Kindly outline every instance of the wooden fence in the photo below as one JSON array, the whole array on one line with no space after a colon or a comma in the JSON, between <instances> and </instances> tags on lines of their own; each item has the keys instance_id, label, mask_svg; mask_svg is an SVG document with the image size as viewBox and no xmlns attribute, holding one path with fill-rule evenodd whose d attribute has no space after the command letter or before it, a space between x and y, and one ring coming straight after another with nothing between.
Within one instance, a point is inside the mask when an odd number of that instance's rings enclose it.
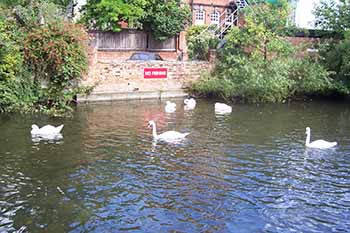
<instances>
[{"instance_id":1,"label":"wooden fence","mask_svg":"<svg viewBox=\"0 0 350 233\"><path fill-rule=\"evenodd\" d=\"M97 32L99 31L90 32L90 34L93 38L91 42L91 45L96 47L99 50L131 50L154 51L176 51L176 38L174 37L169 39L165 41L159 41L155 40L153 36L147 32L136 30L124 30L118 33L110 32Z\"/></svg>"}]
</instances>

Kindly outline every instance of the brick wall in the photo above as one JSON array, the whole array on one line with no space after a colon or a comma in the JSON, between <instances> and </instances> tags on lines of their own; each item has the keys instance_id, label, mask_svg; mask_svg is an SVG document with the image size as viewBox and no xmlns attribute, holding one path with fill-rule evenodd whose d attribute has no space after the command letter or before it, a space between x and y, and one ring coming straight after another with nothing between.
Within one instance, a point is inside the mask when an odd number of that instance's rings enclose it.
<instances>
[{"instance_id":1,"label":"brick wall","mask_svg":"<svg viewBox=\"0 0 350 233\"><path fill-rule=\"evenodd\" d=\"M287 37L287 40L291 42L293 45L298 46L303 45L308 46L312 46L312 45L320 42L320 38L303 37Z\"/></svg>"},{"instance_id":2,"label":"brick wall","mask_svg":"<svg viewBox=\"0 0 350 233\"><path fill-rule=\"evenodd\" d=\"M89 71L82 81L82 85L95 86L93 93L94 92L126 92L159 91L180 90L188 87L191 82L199 79L202 72L212 70L214 62L188 61L127 61L119 56L124 52L98 52L95 50L91 50L89 54ZM163 79L144 79L144 68L159 68L157 67L167 68L167 78ZM129 55L125 53L125 58Z\"/></svg>"},{"instance_id":3,"label":"brick wall","mask_svg":"<svg viewBox=\"0 0 350 233\"><path fill-rule=\"evenodd\" d=\"M299 48L298 53L298 57L303 57L307 55L316 56L318 56L318 53L314 51L308 51L308 49L313 49L316 44L320 43L320 38L302 37L287 37L286 39L295 46Z\"/></svg>"}]
</instances>

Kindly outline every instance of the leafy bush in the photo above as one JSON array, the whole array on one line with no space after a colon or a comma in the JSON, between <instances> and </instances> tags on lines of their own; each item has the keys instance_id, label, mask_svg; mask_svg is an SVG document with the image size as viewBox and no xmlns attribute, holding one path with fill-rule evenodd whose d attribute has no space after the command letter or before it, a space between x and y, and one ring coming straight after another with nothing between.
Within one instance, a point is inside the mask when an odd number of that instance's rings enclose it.
<instances>
[{"instance_id":1,"label":"leafy bush","mask_svg":"<svg viewBox=\"0 0 350 233\"><path fill-rule=\"evenodd\" d=\"M321 62L327 69L331 73L331 77L335 80L338 86L342 89L344 94L350 94L350 36L340 40L329 40L320 45L320 50Z\"/></svg>"},{"instance_id":2,"label":"leafy bush","mask_svg":"<svg viewBox=\"0 0 350 233\"><path fill-rule=\"evenodd\" d=\"M201 80L193 85L193 90L199 94L209 96L215 96L227 99L251 102L283 102L288 99L296 96L313 95L322 95L330 93L335 90L334 84L328 76L328 72L320 65L305 59L298 59L294 58L284 59L277 59L267 62L263 59L236 55L225 60L230 62L224 64L220 64L212 75L212 78L207 75L203 76Z\"/></svg>"},{"instance_id":3,"label":"leafy bush","mask_svg":"<svg viewBox=\"0 0 350 233\"><path fill-rule=\"evenodd\" d=\"M36 81L40 81L45 90L44 95L46 99L45 105L49 108L58 109L60 108L65 109L73 96L75 87L77 82L87 67L87 61L86 46L87 34L81 26L67 23L61 24L56 23L37 28L29 33L24 45L25 60L34 75Z\"/></svg>"},{"instance_id":4,"label":"leafy bush","mask_svg":"<svg viewBox=\"0 0 350 233\"><path fill-rule=\"evenodd\" d=\"M16 75L20 70L23 60L23 56L20 50L20 46L18 44L18 36L16 33L17 29L14 25L9 22L4 20L0 20L0 80L12 79L16 77Z\"/></svg>"},{"instance_id":5,"label":"leafy bush","mask_svg":"<svg viewBox=\"0 0 350 233\"><path fill-rule=\"evenodd\" d=\"M39 101L40 91L37 87L39 86L28 76L18 77L12 79L0 81L0 112L4 112L19 111L21 112L34 111L36 108L35 104Z\"/></svg>"},{"instance_id":6,"label":"leafy bush","mask_svg":"<svg viewBox=\"0 0 350 233\"><path fill-rule=\"evenodd\" d=\"M291 87L294 83L288 79L287 68L285 63L278 61L272 62L268 64L260 59L254 59L243 56L235 56L230 59L230 63L225 65L225 68L221 66L221 71L218 70L210 80L209 85L204 82L208 82L208 79L202 80L194 86L194 90L202 94L206 95L209 93L221 97L238 100L253 102L279 102L285 100L289 95Z\"/></svg>"},{"instance_id":7,"label":"leafy bush","mask_svg":"<svg viewBox=\"0 0 350 233\"><path fill-rule=\"evenodd\" d=\"M157 40L163 41L176 35L185 29L185 26L191 22L191 11L187 5L180 7L180 0L169 0L165 1L156 1L149 7L147 11L147 15L144 24L144 28L149 29Z\"/></svg>"},{"instance_id":8,"label":"leafy bush","mask_svg":"<svg viewBox=\"0 0 350 233\"><path fill-rule=\"evenodd\" d=\"M218 46L219 41L215 36L213 33L212 28L207 28L206 26L194 25L187 30L186 35L186 42L187 40L189 58L193 60L208 60L209 55L209 51L210 49L214 49Z\"/></svg>"},{"instance_id":9,"label":"leafy bush","mask_svg":"<svg viewBox=\"0 0 350 233\"><path fill-rule=\"evenodd\" d=\"M349 19L350 15L349 6L350 8L350 2L345 0L335 1L328 1L322 0L315 9L315 14L317 21L318 27L324 30L324 34L332 39L325 39L320 47L320 55L322 63L331 74L331 76L334 80L338 91L342 94L350 94L350 23Z\"/></svg>"},{"instance_id":10,"label":"leafy bush","mask_svg":"<svg viewBox=\"0 0 350 233\"><path fill-rule=\"evenodd\" d=\"M77 92L83 90L76 85L87 67L87 61L86 46L87 34L81 26L67 23L64 23L63 14L59 7L53 3L42 0L37 1L21 1L21 4L14 4L10 1L0 4L0 8L10 7L0 13L0 111L40 111L55 115L64 113L71 108L69 104Z\"/></svg>"},{"instance_id":11,"label":"leafy bush","mask_svg":"<svg viewBox=\"0 0 350 233\"><path fill-rule=\"evenodd\" d=\"M340 91L335 84L334 80L329 77L330 73L321 65L309 59L303 58L305 59L289 59L289 78L294 81L293 90L292 88L291 95L301 96L299 95L326 95L331 94L334 92L338 92Z\"/></svg>"}]
</instances>

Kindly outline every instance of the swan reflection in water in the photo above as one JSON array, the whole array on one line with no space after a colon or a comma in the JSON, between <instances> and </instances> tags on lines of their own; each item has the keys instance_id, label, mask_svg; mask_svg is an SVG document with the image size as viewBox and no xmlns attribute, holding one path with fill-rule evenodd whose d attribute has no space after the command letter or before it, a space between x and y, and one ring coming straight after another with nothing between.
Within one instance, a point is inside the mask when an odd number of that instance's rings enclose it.
<instances>
[{"instance_id":1,"label":"swan reflection in water","mask_svg":"<svg viewBox=\"0 0 350 233\"><path fill-rule=\"evenodd\" d=\"M56 134L52 134L42 135L32 135L32 142L37 143L42 141L52 143L58 143L63 139L63 135L60 133Z\"/></svg>"}]
</instances>

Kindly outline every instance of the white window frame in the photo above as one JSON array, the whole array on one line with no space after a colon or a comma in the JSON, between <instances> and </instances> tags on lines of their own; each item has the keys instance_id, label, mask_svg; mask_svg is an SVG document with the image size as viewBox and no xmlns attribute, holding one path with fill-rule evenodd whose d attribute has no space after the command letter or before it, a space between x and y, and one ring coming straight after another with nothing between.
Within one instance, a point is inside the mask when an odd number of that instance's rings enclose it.
<instances>
[{"instance_id":1,"label":"white window frame","mask_svg":"<svg viewBox=\"0 0 350 233\"><path fill-rule=\"evenodd\" d=\"M214 10L210 15L210 24L217 25L217 26L220 25L220 12L216 10Z\"/></svg>"},{"instance_id":2,"label":"white window frame","mask_svg":"<svg viewBox=\"0 0 350 233\"><path fill-rule=\"evenodd\" d=\"M202 6L200 7L195 12L195 24L198 25L204 25L205 23L205 10L203 10Z\"/></svg>"}]
</instances>

